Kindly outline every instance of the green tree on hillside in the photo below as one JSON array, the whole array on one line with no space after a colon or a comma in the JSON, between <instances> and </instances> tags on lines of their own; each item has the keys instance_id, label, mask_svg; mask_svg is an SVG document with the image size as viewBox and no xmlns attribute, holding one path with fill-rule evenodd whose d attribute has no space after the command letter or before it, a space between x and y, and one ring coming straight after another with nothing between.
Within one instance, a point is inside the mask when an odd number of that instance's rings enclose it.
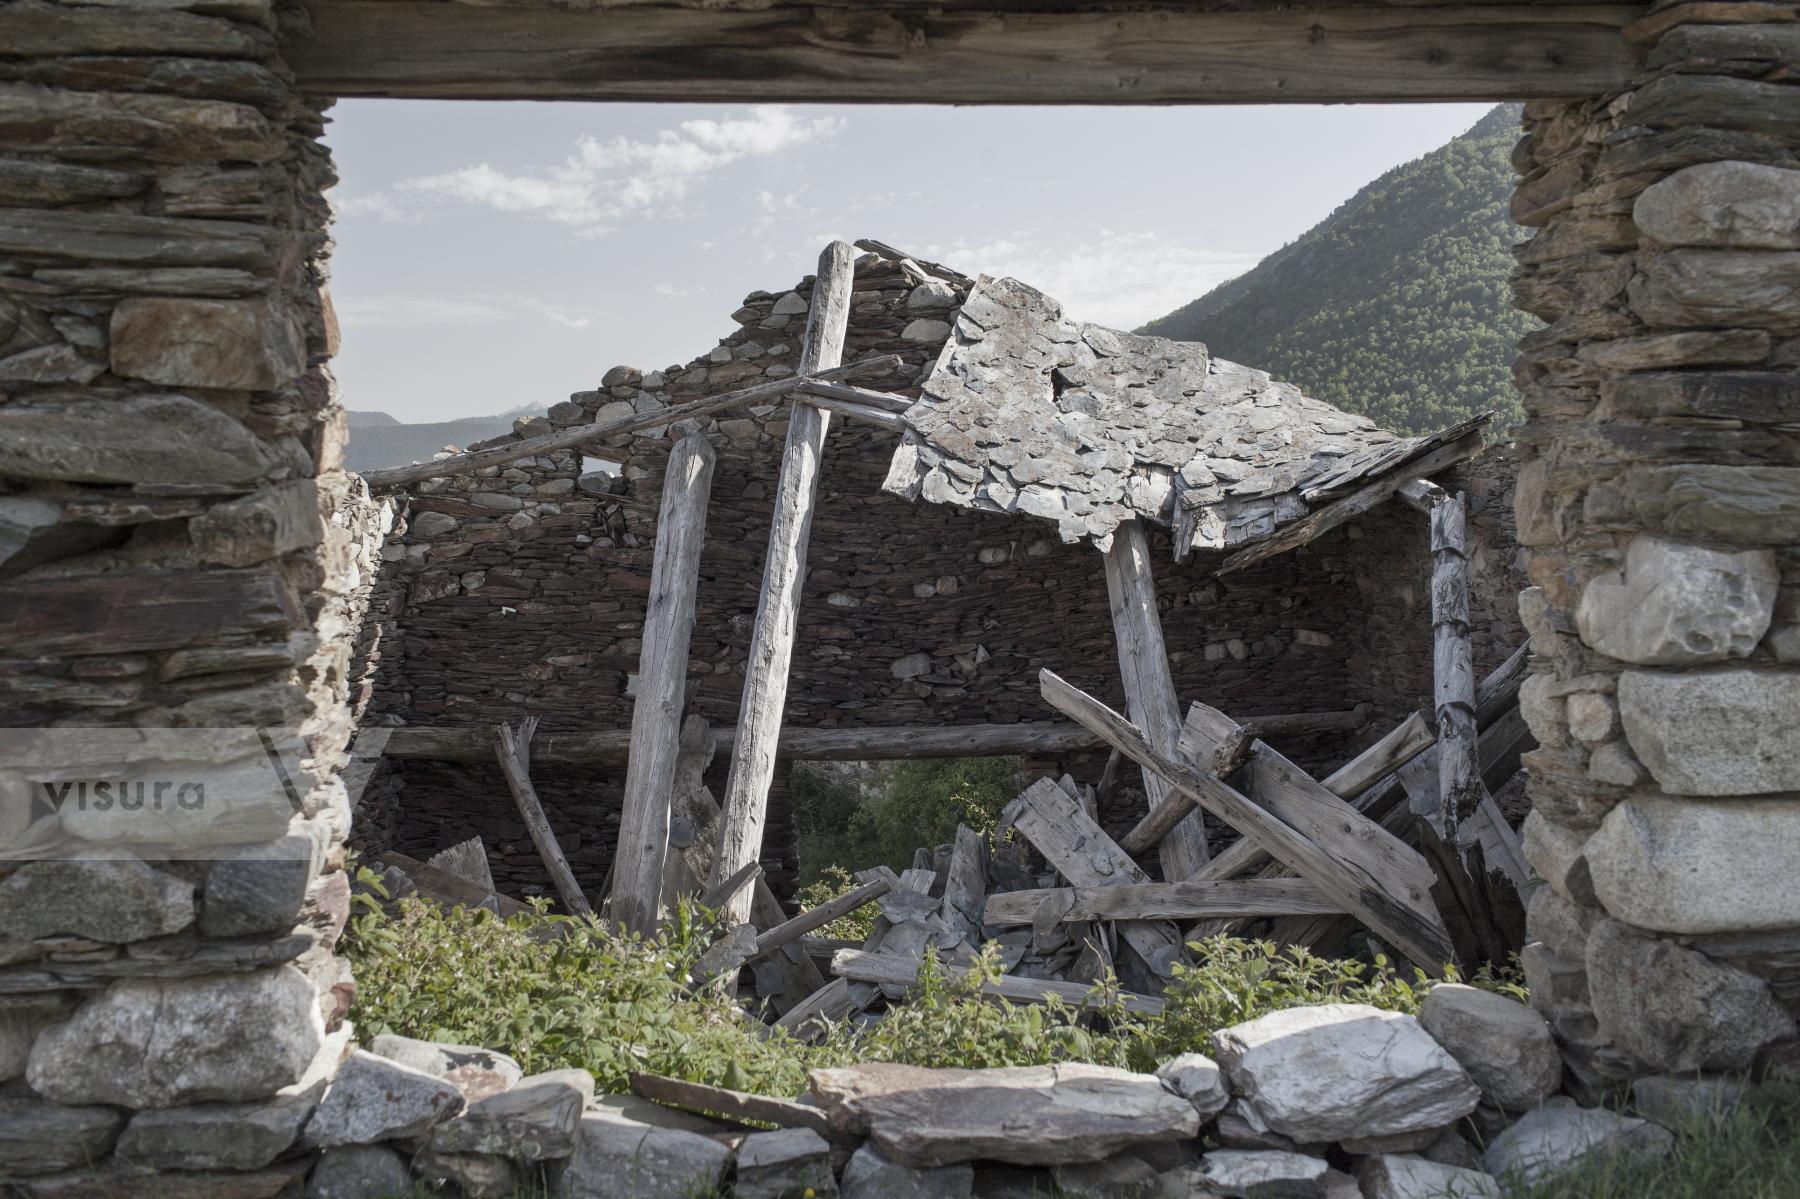
<instances>
[{"instance_id":1,"label":"green tree on hillside","mask_svg":"<svg viewBox=\"0 0 1800 1199\"><path fill-rule=\"evenodd\" d=\"M1509 279L1514 264L1510 249L1525 233L1507 215L1515 180L1508 154L1518 135L1519 108L1500 105L1460 138L1371 182L1323 222L1243 275L1141 330L1149 334L1205 342L1217 356L1267 370L1300 386L1308 394L1404 433L1430 432L1491 408L1504 426L1524 418L1510 375L1518 338L1540 323L1512 308Z\"/></svg>"}]
</instances>

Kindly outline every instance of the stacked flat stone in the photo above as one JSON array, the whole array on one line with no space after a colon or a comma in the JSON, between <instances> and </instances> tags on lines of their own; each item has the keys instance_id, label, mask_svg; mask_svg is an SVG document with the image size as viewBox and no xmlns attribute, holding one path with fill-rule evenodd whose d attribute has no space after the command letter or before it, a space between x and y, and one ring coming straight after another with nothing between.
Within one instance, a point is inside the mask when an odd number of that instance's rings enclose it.
<instances>
[{"instance_id":1,"label":"stacked flat stone","mask_svg":"<svg viewBox=\"0 0 1800 1199\"><path fill-rule=\"evenodd\" d=\"M351 805L336 770L352 728L345 702L351 636L367 599L387 509L340 469L345 429L327 362L337 339L325 286L331 169L319 105L297 93L276 49L282 20L269 0L78 5L39 0L0 7L0 645L4 727L119 726L140 746L92 734L81 748L60 734L0 748L0 1190L40 1194L277 1195L301 1177L296 1138L345 1044L352 980L333 948L349 911L343 852ZM145 808L43 802L37 767L67 752L70 778L131 779L170 760L146 761L152 741L173 750L175 775L205 776L206 803L157 819ZM206 729L250 729L311 747L285 757L291 791L255 831L228 799L232 780L269 764L254 735L207 763L188 762Z\"/></svg>"},{"instance_id":2,"label":"stacked flat stone","mask_svg":"<svg viewBox=\"0 0 1800 1199\"><path fill-rule=\"evenodd\" d=\"M1517 303L1550 323L1528 339L1517 372L1530 419L1520 438L1532 456L1520 474L1516 515L1534 586L1520 601L1535 653L1521 701L1540 748L1528 757L1535 810L1526 827L1526 853L1547 884L1530 905L1525 961L1534 1003L1550 1017L1579 1082L1593 1089L1629 1076L1795 1070L1787 1049L1800 999L1791 967L1800 944L1800 640L1800 94L1800 25L1790 4L1659 4L1628 33L1646 47L1646 72L1617 95L1527 106L1513 215L1538 232L1518 250Z\"/></svg>"},{"instance_id":3,"label":"stacked flat stone","mask_svg":"<svg viewBox=\"0 0 1800 1199\"><path fill-rule=\"evenodd\" d=\"M669 432L655 427L580 454L571 450L414 485L405 497L407 514L386 548L353 668L366 721L482 727L536 713L546 734L628 727ZM907 502L880 489L899 439L886 429L834 416L825 455L786 719L794 727L964 723L1054 719L1037 694L1036 668L1048 662L1115 703L1116 656L1103 574L1087 546L1068 546L1038 517ZM1372 706L1382 718L1401 719L1430 696L1429 594L1423 521L1391 504L1263 567L1213 580L1220 551L1201 551L1156 573L1173 675L1182 694L1207 694L1239 715ZM689 666L693 710L720 729L734 726L788 408L779 403L721 415L706 426L718 452ZM395 849L421 859L479 832L499 889L513 895L552 893L536 852L494 766L413 761L383 767L366 789L357 834L370 850ZM746 295L727 337L686 364L650 371L622 365L506 438L661 408L793 373L813 285L805 278L792 287ZM909 279L898 263L871 255L858 260L845 359L894 352L906 362L892 377L859 382L910 397L944 351L966 290L946 281ZM1508 462L1489 456L1458 469L1455 483L1471 495L1471 537L1480 544L1473 612L1478 666L1491 670L1519 643ZM537 772L536 787L578 878L597 886L613 860L620 772L559 766ZM772 792L763 866L784 895L797 870L784 770ZM1341 736L1291 738L1281 748L1303 766L1333 767L1356 747ZM1127 794L1106 814L1119 835L1141 814L1141 800ZM1043 764L1097 778L1100 760ZM722 794L724 758L710 784Z\"/></svg>"}]
</instances>

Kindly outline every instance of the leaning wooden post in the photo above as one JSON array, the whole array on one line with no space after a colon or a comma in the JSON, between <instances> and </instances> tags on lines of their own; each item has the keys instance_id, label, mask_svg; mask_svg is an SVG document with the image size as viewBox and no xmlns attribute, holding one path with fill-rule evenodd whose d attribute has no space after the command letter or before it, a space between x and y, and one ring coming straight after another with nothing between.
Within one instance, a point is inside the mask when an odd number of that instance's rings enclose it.
<instances>
[{"instance_id":1,"label":"leaning wooden post","mask_svg":"<svg viewBox=\"0 0 1800 1199\"><path fill-rule=\"evenodd\" d=\"M1123 685L1131 721L1141 728L1154 751L1176 760L1183 726L1158 614L1148 541L1142 523L1130 519L1114 529L1112 546L1104 553L1105 572ZM1171 830L1159 844L1164 880L1172 882L1185 881L1208 862L1209 854L1201 812L1193 811ZM1172 788L1146 768L1143 780L1150 810L1155 811L1169 796Z\"/></svg>"},{"instance_id":2,"label":"leaning wooden post","mask_svg":"<svg viewBox=\"0 0 1800 1199\"><path fill-rule=\"evenodd\" d=\"M592 911L556 839L529 777L529 746L537 724L536 717L526 717L517 734L506 724L498 725L496 732L496 755L526 826L566 907L576 915L591 915Z\"/></svg>"},{"instance_id":3,"label":"leaning wooden post","mask_svg":"<svg viewBox=\"0 0 1800 1199\"><path fill-rule=\"evenodd\" d=\"M670 816L698 575L715 454L703 431L683 436L669 455L658 522L648 601L644 622L621 819L612 874L611 917L621 928L650 936L659 920L659 899L669 838Z\"/></svg>"},{"instance_id":4,"label":"leaning wooden post","mask_svg":"<svg viewBox=\"0 0 1800 1199\"><path fill-rule=\"evenodd\" d=\"M803 401L793 404L776 492L762 588L750 642L737 731L724 799L719 838L710 883L716 887L757 856L761 849L768 793L774 771L801 591L805 575L807 548L829 415ZM840 240L827 247L819 260L798 373L812 374L842 361L853 283L855 250ZM750 918L750 896L741 892L724 909L729 922L742 923Z\"/></svg>"},{"instance_id":5,"label":"leaning wooden post","mask_svg":"<svg viewBox=\"0 0 1800 1199\"><path fill-rule=\"evenodd\" d=\"M1438 730L1439 808L1427 818L1447 845L1457 845L1456 833L1463 821L1473 817L1487 794L1480 774L1474 674L1469 616L1465 505L1461 494L1454 495L1428 480L1414 480L1400 489L1402 499L1429 515L1433 568L1431 588L1434 662L1434 711Z\"/></svg>"}]
</instances>

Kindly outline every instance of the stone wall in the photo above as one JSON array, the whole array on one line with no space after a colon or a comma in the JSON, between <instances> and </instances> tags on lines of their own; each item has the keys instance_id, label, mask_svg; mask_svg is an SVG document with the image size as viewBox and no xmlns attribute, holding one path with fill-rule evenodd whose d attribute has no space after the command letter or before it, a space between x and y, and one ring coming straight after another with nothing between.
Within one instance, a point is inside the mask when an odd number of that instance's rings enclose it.
<instances>
[{"instance_id":1,"label":"stone wall","mask_svg":"<svg viewBox=\"0 0 1800 1199\"><path fill-rule=\"evenodd\" d=\"M536 713L547 732L627 728L669 433L657 428L615 441L618 477L587 471L573 450L414 486L403 532L389 544L376 609L385 614L371 720L483 728ZM1036 671L1044 665L1122 706L1101 558L1090 546L1061 544L1054 523L907 501L880 491L896 436L838 417L829 437L785 720L796 728L1056 720L1037 695ZM1221 555L1197 553L1178 565L1163 535L1152 534L1164 628L1178 690L1240 716L1376 705L1399 716L1430 695L1429 559L1424 519L1393 503L1286 556L1216 580ZM690 662L691 708L720 728L735 724L786 417L782 403L723 415L707 425L718 451ZM547 880L495 766L410 761L377 781L358 820L361 836L421 858L480 832L503 890L548 894ZM543 418L521 422L513 437L688 401L793 372L813 282L786 291L753 293L733 316L737 328L694 362L651 372L620 366ZM941 282L914 287L895 265L869 255L860 262L845 360L888 351L906 359L894 376L865 384L909 394L940 351L961 292ZM579 878L596 886L611 864L622 769L545 768L535 780ZM1517 584L1504 579L1486 603L1482 660L1492 666L1521 640L1512 608ZM1512 560L1503 468L1483 476L1494 501L1476 512L1476 530L1496 564ZM1287 738L1282 748L1306 763L1331 767L1364 735ZM778 792L764 862L779 886L797 866Z\"/></svg>"},{"instance_id":2,"label":"stone wall","mask_svg":"<svg viewBox=\"0 0 1800 1199\"><path fill-rule=\"evenodd\" d=\"M320 107L297 95L275 49L283 20L268 0L67 5L37 1L0 7L0 657L0 726L40 730L0 753L0 1190L48 1194L147 1194L139 1174L168 1169L157 1195L276 1195L302 1174L289 1150L344 1046L351 980L331 951L348 912L343 850L351 807L337 770L352 728L344 702L351 644L388 509L339 469L345 428L326 364L336 336L324 291L331 174ZM205 783L177 829L117 792L116 803L44 802L43 780L128 780L150 772ZM270 770L279 746L286 794L269 825L248 836L253 772Z\"/></svg>"},{"instance_id":3,"label":"stone wall","mask_svg":"<svg viewBox=\"0 0 1800 1199\"><path fill-rule=\"evenodd\" d=\"M1515 159L1522 174L1514 214L1539 232L1518 250L1517 303L1551 323L1527 342L1516 372L1529 412L1516 515L1533 585L1520 600L1535 652L1522 702L1540 748L1528 757L1534 812L1526 826L1526 853L1548 883L1531 904L1526 962L1534 1003L1551 1016L1577 1075L1591 1088L1628 1075L1736 1071L1792 1057L1800 896L1800 518L1800 88L1793 80L1800 32L1787 5L1663 5L1636 28L1648 50L1645 75L1628 91L1578 102L1531 104Z\"/></svg>"}]
</instances>

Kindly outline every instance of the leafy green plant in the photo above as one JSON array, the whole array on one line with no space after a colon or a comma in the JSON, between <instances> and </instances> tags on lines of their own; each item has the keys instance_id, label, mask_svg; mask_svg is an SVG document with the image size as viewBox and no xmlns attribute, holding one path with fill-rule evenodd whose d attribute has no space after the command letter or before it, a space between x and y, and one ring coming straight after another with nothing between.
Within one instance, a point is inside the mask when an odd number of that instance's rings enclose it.
<instances>
[{"instance_id":1,"label":"leafy green plant","mask_svg":"<svg viewBox=\"0 0 1800 1199\"><path fill-rule=\"evenodd\" d=\"M797 769L794 776L793 803L803 886L819 882L833 865L851 871L884 863L897 871L910 866L916 848L950 842L959 823L984 833L993 831L1001 811L1020 791L1019 762L1014 758L900 761L883 766L879 791L865 800L854 785L824 772Z\"/></svg>"},{"instance_id":2,"label":"leafy green plant","mask_svg":"<svg viewBox=\"0 0 1800 1199\"><path fill-rule=\"evenodd\" d=\"M848 870L834 862L823 869L818 880L800 890L797 898L803 910L814 908L853 889L858 885ZM875 904L867 904L841 916L817 930L815 936L865 942L872 932L879 910Z\"/></svg>"}]
</instances>

